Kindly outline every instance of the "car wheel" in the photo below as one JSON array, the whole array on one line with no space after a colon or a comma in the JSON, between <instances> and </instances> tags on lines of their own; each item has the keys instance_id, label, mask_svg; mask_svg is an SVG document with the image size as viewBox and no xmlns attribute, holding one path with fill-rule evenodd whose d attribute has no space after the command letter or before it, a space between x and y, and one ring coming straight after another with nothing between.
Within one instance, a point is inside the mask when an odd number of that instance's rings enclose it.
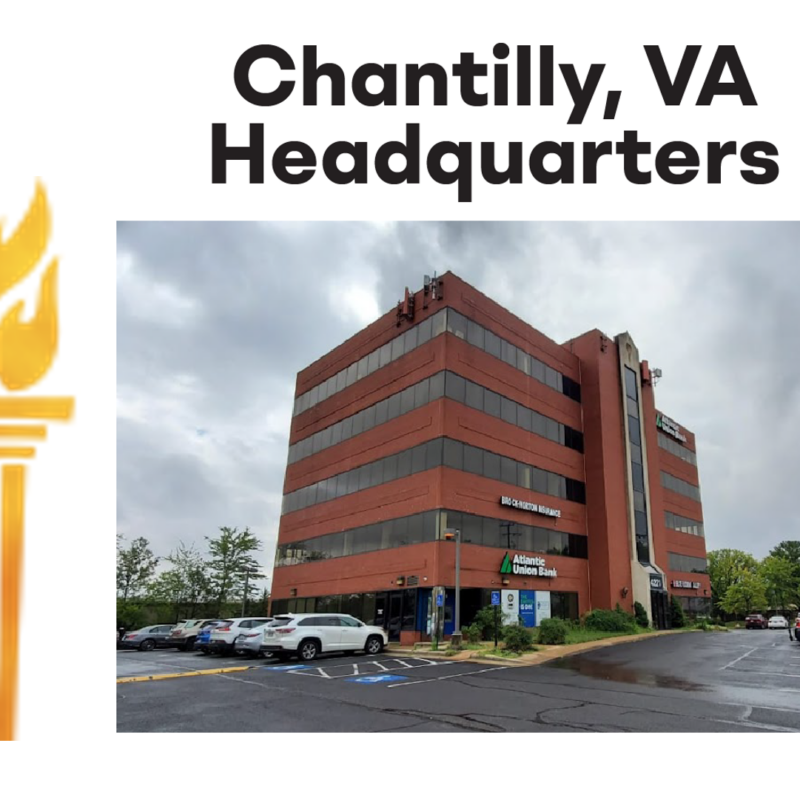
<instances>
[{"instance_id":1,"label":"car wheel","mask_svg":"<svg viewBox=\"0 0 800 800\"><path fill-rule=\"evenodd\" d=\"M301 661L313 661L317 656L320 650L319 643L315 640L309 639L303 641L298 649L298 656Z\"/></svg>"},{"instance_id":2,"label":"car wheel","mask_svg":"<svg viewBox=\"0 0 800 800\"><path fill-rule=\"evenodd\" d=\"M139 646L139 650L144 651L152 651L155 647L155 641L151 639L145 639Z\"/></svg>"},{"instance_id":3,"label":"car wheel","mask_svg":"<svg viewBox=\"0 0 800 800\"><path fill-rule=\"evenodd\" d=\"M196 637L190 637L187 642L186 645L186 649L187 651L191 651L193 650L195 645Z\"/></svg>"},{"instance_id":4,"label":"car wheel","mask_svg":"<svg viewBox=\"0 0 800 800\"><path fill-rule=\"evenodd\" d=\"M369 655L377 655L383 650L383 643L380 637L376 636L370 636L367 641L365 647L365 652Z\"/></svg>"}]
</instances>

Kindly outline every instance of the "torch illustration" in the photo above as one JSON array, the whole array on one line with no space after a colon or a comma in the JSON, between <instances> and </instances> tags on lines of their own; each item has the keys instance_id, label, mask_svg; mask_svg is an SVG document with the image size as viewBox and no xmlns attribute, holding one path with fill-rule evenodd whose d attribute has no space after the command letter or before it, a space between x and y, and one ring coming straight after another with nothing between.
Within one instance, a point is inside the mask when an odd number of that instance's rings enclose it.
<instances>
[{"instance_id":1,"label":"torch illustration","mask_svg":"<svg viewBox=\"0 0 800 800\"><path fill-rule=\"evenodd\" d=\"M53 363L58 344L58 322L56 296L57 259L53 258L41 274L36 309L27 321L22 321L25 301L18 301L0 317L0 382L6 391L0 390L0 460L2 467L2 546L0 550L0 742L14 739L19 663L18 658L26 469L23 461L35 456L34 444L46 438L46 421L65 421L72 418L74 399L65 397L40 397L20 393L42 379ZM0 226L0 298L31 274L42 261L50 238L51 215L43 185L37 184L34 197L25 216L11 236L6 241Z\"/></svg>"}]
</instances>

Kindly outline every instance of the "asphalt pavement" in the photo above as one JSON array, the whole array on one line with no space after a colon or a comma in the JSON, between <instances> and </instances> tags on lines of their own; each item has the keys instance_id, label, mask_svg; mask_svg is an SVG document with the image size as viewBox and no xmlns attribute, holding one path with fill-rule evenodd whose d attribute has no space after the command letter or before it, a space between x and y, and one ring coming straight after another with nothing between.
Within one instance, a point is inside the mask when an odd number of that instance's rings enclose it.
<instances>
[{"instance_id":1,"label":"asphalt pavement","mask_svg":"<svg viewBox=\"0 0 800 800\"><path fill-rule=\"evenodd\" d=\"M118 653L118 680L138 679L117 684L119 731L289 732L468 731L662 731L685 732L738 731L800 731L800 643L790 640L786 631L694 632L617 645L532 667L441 660L387 652L376 658L360 655L323 657L310 664L209 656L168 650Z\"/></svg>"}]
</instances>

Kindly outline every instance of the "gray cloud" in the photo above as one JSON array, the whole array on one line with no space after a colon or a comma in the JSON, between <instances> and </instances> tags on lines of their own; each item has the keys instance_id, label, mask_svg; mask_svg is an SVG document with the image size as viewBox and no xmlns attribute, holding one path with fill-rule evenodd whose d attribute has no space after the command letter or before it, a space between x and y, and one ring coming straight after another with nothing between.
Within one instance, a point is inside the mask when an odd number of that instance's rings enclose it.
<instances>
[{"instance_id":1,"label":"gray cloud","mask_svg":"<svg viewBox=\"0 0 800 800\"><path fill-rule=\"evenodd\" d=\"M644 357L665 372L656 392L659 406L697 434L708 548L738 547L762 556L781 539L800 537L800 518L794 500L794 477L800 473L800 436L794 423L800 404L795 345L800 339L800 283L795 267L800 236L798 224L718 224L484 223L453 222L390 224L120 223L118 231L118 527L126 536L146 535L163 556L180 541L199 543L222 525L249 525L265 543L263 562L271 572L296 373L395 304L406 286L419 288L423 274L451 270L559 342L597 326L610 335L629 330Z\"/></svg>"}]
</instances>

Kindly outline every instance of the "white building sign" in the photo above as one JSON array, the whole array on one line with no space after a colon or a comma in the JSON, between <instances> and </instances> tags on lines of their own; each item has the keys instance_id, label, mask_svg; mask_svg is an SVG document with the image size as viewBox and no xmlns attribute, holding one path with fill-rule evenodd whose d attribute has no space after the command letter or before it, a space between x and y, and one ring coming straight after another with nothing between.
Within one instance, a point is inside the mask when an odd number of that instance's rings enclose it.
<instances>
[{"instance_id":1,"label":"white building sign","mask_svg":"<svg viewBox=\"0 0 800 800\"><path fill-rule=\"evenodd\" d=\"M500 501L501 505L525 510L552 517L561 517L561 510L552 508L534 503L518 500L507 496L503 496Z\"/></svg>"},{"instance_id":2,"label":"white building sign","mask_svg":"<svg viewBox=\"0 0 800 800\"><path fill-rule=\"evenodd\" d=\"M554 568L548 568L544 558L536 556L532 557L519 554L515 554L512 559L507 551L501 564L500 574L510 574L553 578L557 577L557 570Z\"/></svg>"},{"instance_id":3,"label":"white building sign","mask_svg":"<svg viewBox=\"0 0 800 800\"><path fill-rule=\"evenodd\" d=\"M701 585L699 582L694 582L678 580L673 580L671 585L675 588L680 588L699 589Z\"/></svg>"},{"instance_id":4,"label":"white building sign","mask_svg":"<svg viewBox=\"0 0 800 800\"><path fill-rule=\"evenodd\" d=\"M680 428L675 421L663 414L657 414L656 423L658 428L662 430L666 433L683 442L687 442L687 437L681 432Z\"/></svg>"},{"instance_id":5,"label":"white building sign","mask_svg":"<svg viewBox=\"0 0 800 800\"><path fill-rule=\"evenodd\" d=\"M501 608L504 625L513 625L518 624L519 618L519 591L504 589L501 593Z\"/></svg>"}]
</instances>

